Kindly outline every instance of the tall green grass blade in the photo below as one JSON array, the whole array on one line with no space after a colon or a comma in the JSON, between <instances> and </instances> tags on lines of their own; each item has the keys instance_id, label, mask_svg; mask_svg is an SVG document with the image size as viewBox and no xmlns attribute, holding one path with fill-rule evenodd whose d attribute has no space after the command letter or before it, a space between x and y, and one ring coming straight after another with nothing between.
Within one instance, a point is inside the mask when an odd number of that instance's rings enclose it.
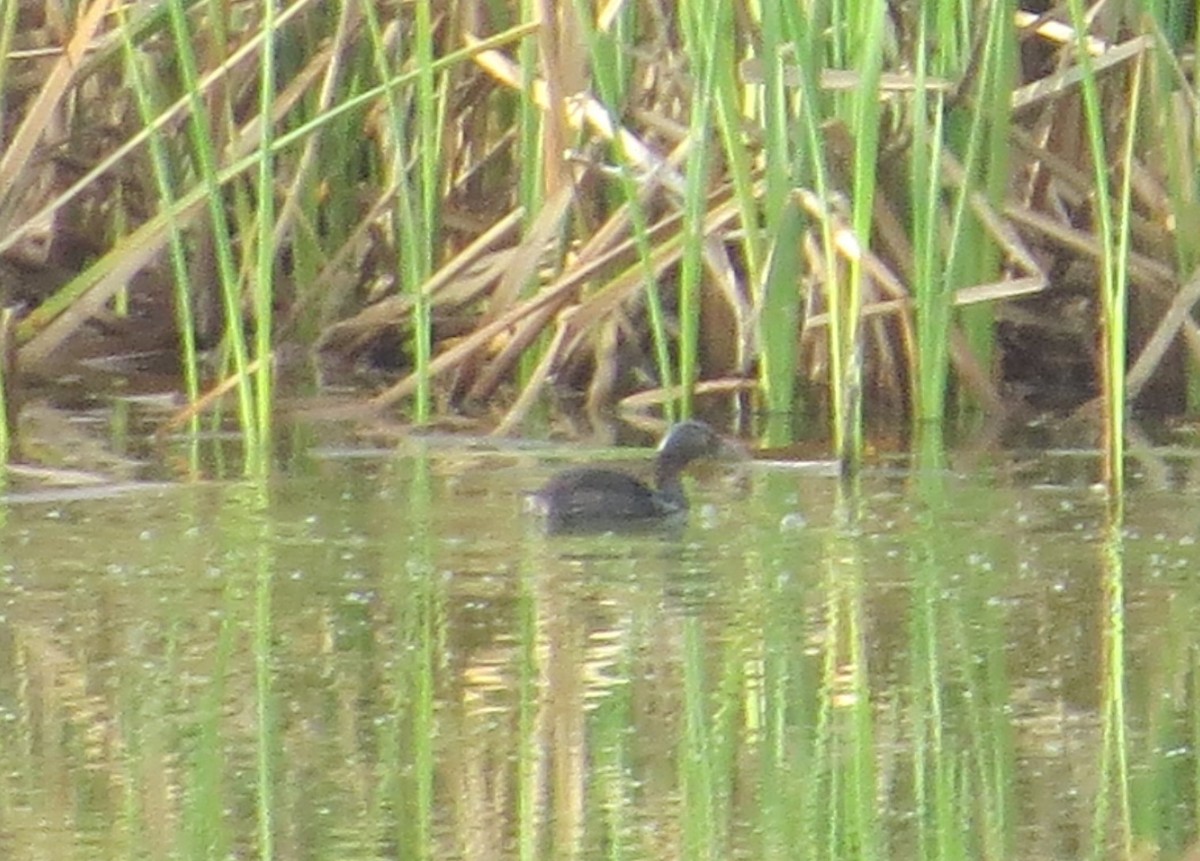
<instances>
[{"instance_id":1,"label":"tall green grass blade","mask_svg":"<svg viewBox=\"0 0 1200 861\"><path fill-rule=\"evenodd\" d=\"M780 3L763 5L761 26L763 83L761 112L765 138L763 213L768 251L761 276L748 281L758 292L754 297L759 326L758 338L760 349L759 377L769 415L763 440L771 446L790 442L796 405L796 377L798 362L801 254L805 224L800 207L791 193L805 166L802 151L792 137L799 131L793 118L792 101L783 59L792 25ZM755 221L745 221L747 234L756 234ZM819 74L808 59L809 69L804 76ZM786 52L789 57L801 52Z\"/></svg>"},{"instance_id":2,"label":"tall green grass blade","mask_svg":"<svg viewBox=\"0 0 1200 861\"><path fill-rule=\"evenodd\" d=\"M948 360L948 335L952 300L942 275L944 268L938 224L940 212L940 184L937 168L940 158L943 136L943 101L939 93L931 97L926 87L932 61L929 38L935 27L934 16L940 4L922 4L918 13L915 46L912 153L909 161L913 256L913 285L917 347L917 378L913 387L913 416L919 428L928 423L939 423L944 415Z\"/></svg>"},{"instance_id":3,"label":"tall green grass blade","mask_svg":"<svg viewBox=\"0 0 1200 861\"><path fill-rule=\"evenodd\" d=\"M1012 9L1005 3L995 3L991 8L988 19L981 92L977 98L988 118L984 128L982 180L988 201L999 209L1011 190L1012 170L1010 157L1012 120L1012 93L1020 68L1020 54L1012 22ZM980 303L962 310L961 318L967 338L982 368L995 367L997 350L995 306L991 303ZM982 283L996 278L1000 267L1000 253L994 241L989 238L981 225L972 220L978 250L975 267L968 283Z\"/></svg>"},{"instance_id":4,"label":"tall green grass blade","mask_svg":"<svg viewBox=\"0 0 1200 861\"><path fill-rule=\"evenodd\" d=\"M1008 169L1009 130L1011 123L1011 89L1018 62L1012 28L1012 13L1007 4L998 3L991 6L982 43L965 48L962 66L969 68L972 61L967 51L981 52L977 89L971 96L971 111L955 111L951 118L949 131L961 153L965 176L954 200L950 244L946 264L946 294L949 298L960 287L992 280L996 276L998 251L981 223L970 215L969 198L982 191L992 201L998 201L1008 190L1011 179ZM995 347L994 311L988 302L961 310L959 315L969 344L981 367L992 367ZM969 35L973 31L971 18L965 17L956 22L956 28ZM942 333L940 340L948 344L949 331ZM947 361L944 346L941 361ZM939 411L939 421L945 412Z\"/></svg>"},{"instance_id":5,"label":"tall green grass blade","mask_svg":"<svg viewBox=\"0 0 1200 861\"><path fill-rule=\"evenodd\" d=\"M760 326L761 362L760 379L764 390L767 409L771 417L792 417L797 368L798 332L800 304L799 277L803 264L801 253L805 224L799 205L789 196L777 216L771 232L772 242L761 299ZM765 441L770 445L780 445L790 441L790 422L768 422L768 427L774 430Z\"/></svg>"},{"instance_id":6,"label":"tall green grass blade","mask_svg":"<svg viewBox=\"0 0 1200 861\"><path fill-rule=\"evenodd\" d=\"M13 343L15 310L11 307L0 307L0 465L7 464L12 450L13 436L16 431L15 423L16 413L15 404L9 399L13 396L10 390L9 376L11 376L12 358L15 354L15 344Z\"/></svg>"},{"instance_id":7,"label":"tall green grass blade","mask_svg":"<svg viewBox=\"0 0 1200 861\"><path fill-rule=\"evenodd\" d=\"M880 112L879 84L884 54L884 36L887 11L884 3L852 5L848 20L848 37L853 39L851 53L859 78L859 86L852 100L851 131L855 138L851 190L851 222L857 242L866 249L870 243L877 176ZM844 466L852 470L857 466L863 447L862 404L863 368L861 321L864 276L861 253L850 256L848 279L831 302L831 318L839 321L832 369L838 409L835 432L835 454Z\"/></svg>"},{"instance_id":8,"label":"tall green grass blade","mask_svg":"<svg viewBox=\"0 0 1200 861\"><path fill-rule=\"evenodd\" d=\"M1083 71L1082 85L1084 116L1093 172L1093 186L1096 196L1094 207L1101 251L1101 293L1103 352L1102 356L1104 404L1105 481L1112 494L1122 494L1124 476L1125 362L1127 343L1127 275L1123 263L1128 254L1130 170L1128 160L1132 158L1133 133L1137 123L1137 104L1142 62L1137 61L1132 105L1134 109L1127 117L1127 144L1123 154L1124 174L1121 193L1119 223L1114 224L1112 191L1109 184L1109 158L1105 140L1104 112L1087 43L1089 21L1080 0L1069 0L1069 8L1076 39L1076 59Z\"/></svg>"},{"instance_id":9,"label":"tall green grass blade","mask_svg":"<svg viewBox=\"0 0 1200 861\"><path fill-rule=\"evenodd\" d=\"M539 105L532 99L519 99L517 105L518 129L517 152L520 168L517 177L518 200L525 209L527 221L532 222L540 208L539 204L543 198L542 176L544 155L541 144L544 115ZM522 39L517 48L523 83L526 92L532 92L535 82L539 76L537 45L534 39ZM521 0L519 11L521 21L537 21L539 14L539 0Z\"/></svg>"},{"instance_id":10,"label":"tall green grass blade","mask_svg":"<svg viewBox=\"0 0 1200 861\"><path fill-rule=\"evenodd\" d=\"M764 138L763 152L765 185L763 210L767 226L767 238L772 237L772 226L788 205L794 182L794 165L801 162L793 136L794 124L790 89L786 78L784 58L789 33L781 4L769 3L762 6L761 36L762 42L760 58L763 77L761 116ZM750 284L757 285L759 281L751 279ZM787 51L789 57L796 52Z\"/></svg>"},{"instance_id":11,"label":"tall green grass blade","mask_svg":"<svg viewBox=\"0 0 1200 861\"><path fill-rule=\"evenodd\" d=\"M693 408L694 386L698 378L699 321L704 274L703 263L704 229L711 162L710 132L718 41L728 32L729 5L715 0L701 0L685 6L683 22L686 48L695 65L692 71L691 112L688 136L690 147L684 203L684 242L679 279L679 372L682 396L681 404L683 415L690 415Z\"/></svg>"},{"instance_id":12,"label":"tall green grass blade","mask_svg":"<svg viewBox=\"0 0 1200 861\"><path fill-rule=\"evenodd\" d=\"M271 150L274 133L276 54L276 0L267 0L262 5L263 13L262 26L268 35L260 53L260 123L259 166L255 205L256 271L251 294L255 325L255 353L258 363L255 379L258 431L258 439L263 448L262 455L256 459L260 468L264 468L269 460L274 364L271 360L274 325L273 309L275 298L274 272L276 255L275 238L275 160Z\"/></svg>"},{"instance_id":13,"label":"tall green grass blade","mask_svg":"<svg viewBox=\"0 0 1200 861\"><path fill-rule=\"evenodd\" d=\"M545 155L542 146L544 113L534 99L516 99L516 163L518 167L516 178L517 198L525 214L524 226L527 231L535 222L544 200L543 176ZM539 75L539 61L536 40L522 39L516 49L524 92L532 92ZM549 339L548 334L541 339L541 349L528 350L523 353L518 372L518 382L523 386L530 378L542 358L541 354ZM518 7L519 21L535 21L539 20L539 0L521 0Z\"/></svg>"},{"instance_id":14,"label":"tall green grass blade","mask_svg":"<svg viewBox=\"0 0 1200 861\"><path fill-rule=\"evenodd\" d=\"M411 42L414 81L418 95L409 96L417 103L402 102L400 93L389 87L385 95L390 136L389 171L391 184L396 188L395 208L391 220L397 254L396 269L401 291L411 297L413 305L411 342L417 382L413 416L418 423L427 422L432 412L432 381L428 369L432 351L430 299L421 288L432 271L435 224L431 196L437 188L426 190L427 181L436 172L439 143L436 120L437 102L434 97L431 20L427 0L416 3L416 29ZM394 76L393 61L377 12L368 6L366 14L378 77L388 81ZM410 169L410 156L416 153L416 169ZM410 107L415 115L416 130L411 127ZM426 96L433 104L420 104Z\"/></svg>"},{"instance_id":15,"label":"tall green grass blade","mask_svg":"<svg viewBox=\"0 0 1200 861\"><path fill-rule=\"evenodd\" d=\"M1139 54L1134 61L1129 83L1129 99L1126 117L1125 139L1121 151L1121 170L1117 216L1117 244L1111 265L1112 271L1104 298L1105 333L1103 359L1109 384L1111 406L1107 436L1111 442L1106 453L1111 490L1120 495L1124 489L1124 425L1128 399L1126 389L1126 360L1128 345L1129 260L1131 251L1133 210L1132 199L1132 186L1138 143L1138 133L1141 117L1142 82L1145 58Z\"/></svg>"},{"instance_id":16,"label":"tall green grass blade","mask_svg":"<svg viewBox=\"0 0 1200 861\"><path fill-rule=\"evenodd\" d=\"M670 388L675 382L674 363L671 356L671 337L653 264L653 250L650 239L648 219L635 171L625 147L625 137L618 134L613 137L611 144L619 172L618 176L619 188L623 204L628 207L633 238L637 249L639 265L644 273L647 322L653 347L660 386ZM620 128L619 120L624 108L624 94L628 89L627 75L629 71L622 51L613 36L601 32L595 27L584 0L576 0L576 11L591 58L591 69L601 101L609 113L613 128ZM619 30L623 30L630 25L619 26L636 13L636 7L626 7L618 17ZM674 403L666 403L664 407L669 418L675 418Z\"/></svg>"},{"instance_id":17,"label":"tall green grass blade","mask_svg":"<svg viewBox=\"0 0 1200 861\"><path fill-rule=\"evenodd\" d=\"M831 202L831 167L827 160L827 149L822 125L826 119L825 108L817 87L823 67L821 60L825 55L820 38L829 22L820 13L830 11L824 4L814 4L807 17L799 9L792 19L786 19L799 79L798 154L794 170L797 186L804 179L808 179L819 205L827 210ZM821 258L824 262L823 272L818 273L830 312L830 323L826 331L826 344L831 357L828 379L831 397L830 423L833 431L835 452L841 450L838 440L839 429L844 427L843 389L836 383L841 365L836 356L840 336L841 316L833 312L834 299L840 294L840 276L832 219L824 216L818 220ZM803 191L795 190L792 198L799 204Z\"/></svg>"},{"instance_id":18,"label":"tall green grass blade","mask_svg":"<svg viewBox=\"0 0 1200 861\"><path fill-rule=\"evenodd\" d=\"M170 26L183 79L190 115L187 128L207 201L226 325L226 341L230 349L238 382L236 389L240 424L246 441L246 468L248 473L257 473L259 469L258 423L249 373L249 353L242 321L239 282L230 226L226 215L218 172L219 162L214 144L217 139L199 84L198 64L194 48L197 42L188 25L187 16L182 0L168 0Z\"/></svg>"},{"instance_id":19,"label":"tall green grass blade","mask_svg":"<svg viewBox=\"0 0 1200 861\"><path fill-rule=\"evenodd\" d=\"M418 192L422 218L412 228L421 232L409 242L419 248L419 266L414 265L412 291L413 298L414 360L418 376L416 399L416 417L418 422L427 422L431 416L433 403L432 379L429 368L432 357L432 306L429 296L422 288L435 266L436 249L441 230L439 214L442 196L440 174L446 91L435 86L434 56L433 52L436 41L433 16L433 0L416 0L415 55L417 74L417 96L416 111L419 178Z\"/></svg>"},{"instance_id":20,"label":"tall green grass blade","mask_svg":"<svg viewBox=\"0 0 1200 861\"><path fill-rule=\"evenodd\" d=\"M732 184L740 215L739 222L742 227L741 256L746 272L745 281L751 285L760 283L766 255L766 242L758 226L760 221L753 171L755 155L749 148L746 131L747 113L743 105L746 99L735 53L736 44L730 39L716 39L713 78L717 126L724 154L724 164ZM768 160L787 164L789 149L785 148L777 153L766 150ZM786 201L788 188L776 186L775 199L780 206ZM738 357L742 363L747 357Z\"/></svg>"},{"instance_id":21,"label":"tall green grass blade","mask_svg":"<svg viewBox=\"0 0 1200 861\"><path fill-rule=\"evenodd\" d=\"M1157 133L1161 132L1163 181L1174 226L1171 232L1177 273L1194 273L1200 265L1200 243L1195 242L1200 225L1200 177L1195 168L1196 135L1200 125L1200 108L1186 82L1188 74L1182 66L1177 50L1154 50L1148 59L1149 72L1146 124ZM1195 21L1200 14L1200 4L1164 2L1157 5L1158 17L1167 16L1162 26L1168 42L1175 47L1192 38L1186 27L1179 29L1189 14ZM1200 411L1200 364L1191 360L1185 368L1184 412L1190 415Z\"/></svg>"},{"instance_id":22,"label":"tall green grass blade","mask_svg":"<svg viewBox=\"0 0 1200 861\"><path fill-rule=\"evenodd\" d=\"M7 80L8 68L12 55L12 50L18 15L21 8L21 4L14 2L4 4L0 17L0 82ZM9 92L7 87L0 86L0 130L4 130L9 129L7 103ZM8 142L1 131L0 132L0 151L6 149Z\"/></svg>"}]
</instances>

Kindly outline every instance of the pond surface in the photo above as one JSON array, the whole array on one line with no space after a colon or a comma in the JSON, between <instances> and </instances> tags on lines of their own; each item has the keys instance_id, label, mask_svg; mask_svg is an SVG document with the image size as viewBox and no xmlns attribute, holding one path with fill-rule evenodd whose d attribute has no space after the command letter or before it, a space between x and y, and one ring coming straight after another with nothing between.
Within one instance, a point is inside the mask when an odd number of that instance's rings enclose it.
<instances>
[{"instance_id":1,"label":"pond surface","mask_svg":"<svg viewBox=\"0 0 1200 861\"><path fill-rule=\"evenodd\" d=\"M691 521L679 533L550 538L524 513L521 495L585 449L500 448L442 439L402 441L393 451L308 448L292 456L287 475L261 483L130 484L120 496L9 494L0 505L0 857L7 859L274 858L290 859L1175 858L1194 852L1200 795L1198 495L1182 484L1191 464L1167 464L1168 480L1134 486L1119 524L1087 480L1097 469L1089 456L999 457L939 471L915 471L899 461L846 486L822 470L758 463L693 480Z\"/></svg>"}]
</instances>

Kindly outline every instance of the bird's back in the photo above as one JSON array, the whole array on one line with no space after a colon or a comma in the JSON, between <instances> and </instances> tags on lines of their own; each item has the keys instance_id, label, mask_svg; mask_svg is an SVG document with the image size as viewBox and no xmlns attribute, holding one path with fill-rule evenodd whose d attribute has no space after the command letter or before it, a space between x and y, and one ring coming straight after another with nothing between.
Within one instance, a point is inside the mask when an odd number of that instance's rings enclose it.
<instances>
[{"instance_id":1,"label":"bird's back","mask_svg":"<svg viewBox=\"0 0 1200 861\"><path fill-rule=\"evenodd\" d=\"M666 517L679 510L678 506L668 503L647 485L630 475L613 470L594 468L567 469L553 478L533 496L536 509L546 517L547 527L550 531L599 530L625 527Z\"/></svg>"}]
</instances>

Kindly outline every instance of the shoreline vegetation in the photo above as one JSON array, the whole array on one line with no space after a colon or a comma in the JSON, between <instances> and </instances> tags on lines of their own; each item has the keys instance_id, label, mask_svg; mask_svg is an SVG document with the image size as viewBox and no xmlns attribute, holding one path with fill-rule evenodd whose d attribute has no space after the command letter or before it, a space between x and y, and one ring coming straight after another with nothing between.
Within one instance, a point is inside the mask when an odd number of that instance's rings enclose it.
<instances>
[{"instance_id":1,"label":"shoreline vegetation","mask_svg":"<svg viewBox=\"0 0 1200 861\"><path fill-rule=\"evenodd\" d=\"M1200 292L1193 5L1132 2L1118 6L919 3L564 2L201 3L80 1L67 21L56 4L18 0L0 11L0 308L0 394L9 405L0 450L7 450L22 380L47 376L77 356L164 348L179 357L185 425L216 405L234 410L251 452L270 434L274 355L295 344L322 361L384 372L368 403L421 424L454 411L488 411L498 433L516 433L548 392L573 393L592 411L658 406L670 416L693 413L698 398L732 399L765 445L786 444L807 421L827 426L834 455L851 469L862 453L864 413L885 412L911 421L918 450L935 451L946 424L1029 409L1098 415L1110 489L1121 490L1125 418L1132 406L1177 415L1196 407L1199 332L1190 311Z\"/></svg>"}]
</instances>

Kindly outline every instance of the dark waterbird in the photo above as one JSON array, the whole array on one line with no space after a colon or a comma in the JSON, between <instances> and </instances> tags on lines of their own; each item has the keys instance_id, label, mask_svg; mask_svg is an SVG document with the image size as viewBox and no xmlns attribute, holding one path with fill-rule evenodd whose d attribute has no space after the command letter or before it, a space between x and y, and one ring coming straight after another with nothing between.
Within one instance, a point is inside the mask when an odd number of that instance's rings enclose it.
<instances>
[{"instance_id":1,"label":"dark waterbird","mask_svg":"<svg viewBox=\"0 0 1200 861\"><path fill-rule=\"evenodd\" d=\"M558 474L531 497L531 508L544 518L547 531L552 533L620 531L632 531L681 520L688 506L681 479L682 473L693 460L721 455L727 448L720 436L703 421L689 420L672 426L659 445L655 465L655 487L651 487L628 473L610 469L586 467L568 469Z\"/></svg>"}]
</instances>

